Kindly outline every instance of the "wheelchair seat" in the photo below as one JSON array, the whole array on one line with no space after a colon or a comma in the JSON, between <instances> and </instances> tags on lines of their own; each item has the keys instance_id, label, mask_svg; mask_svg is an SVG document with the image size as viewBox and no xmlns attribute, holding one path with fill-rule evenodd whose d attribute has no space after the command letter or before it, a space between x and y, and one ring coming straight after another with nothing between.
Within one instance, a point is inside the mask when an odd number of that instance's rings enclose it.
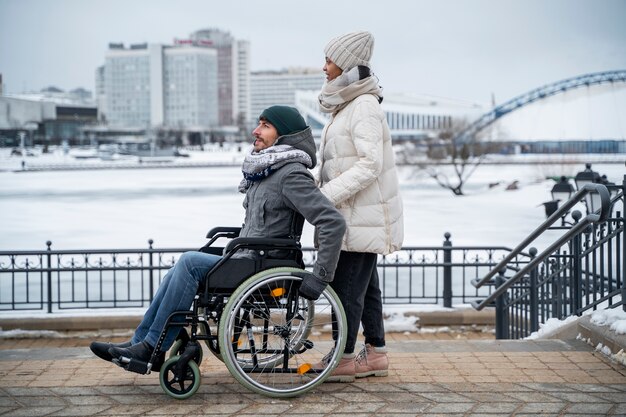
<instances>
[{"instance_id":1,"label":"wheelchair seat","mask_svg":"<svg viewBox=\"0 0 626 417\"><path fill-rule=\"evenodd\" d=\"M287 267L302 268L302 264L295 258L291 258L277 259L268 257L259 259L255 259L248 257L232 257L223 263L209 272L202 285L207 287L198 291L207 290L211 292L216 291L220 292L225 291L232 291L236 288L249 277L260 271L277 267Z\"/></svg>"},{"instance_id":2,"label":"wheelchair seat","mask_svg":"<svg viewBox=\"0 0 626 417\"><path fill-rule=\"evenodd\" d=\"M239 237L240 228L230 227L217 227L210 230L206 237L212 239L199 251L219 255L223 255L223 259L210 270L198 289L198 293L229 291L236 289L246 279L254 274L267 269L278 267L290 267L304 269L299 240L299 236L302 230L303 220L302 216L295 216L292 226L292 236L285 238ZM211 246L218 238L226 238L231 239L225 248Z\"/></svg>"}]
</instances>

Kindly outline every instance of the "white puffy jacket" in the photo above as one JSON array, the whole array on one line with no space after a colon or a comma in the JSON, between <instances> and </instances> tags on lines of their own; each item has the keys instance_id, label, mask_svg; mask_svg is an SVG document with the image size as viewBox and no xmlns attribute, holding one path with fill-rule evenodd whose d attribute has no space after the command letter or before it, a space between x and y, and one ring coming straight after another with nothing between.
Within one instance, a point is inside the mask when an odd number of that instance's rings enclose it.
<instances>
[{"instance_id":1,"label":"white puffy jacket","mask_svg":"<svg viewBox=\"0 0 626 417\"><path fill-rule=\"evenodd\" d=\"M389 128L377 97L371 94L363 94L355 99L331 118L322 133L320 148L321 163L317 178L322 192L339 210L345 218L347 227L342 246L344 251L388 254L401 248L403 237L403 211Z\"/></svg>"}]
</instances>

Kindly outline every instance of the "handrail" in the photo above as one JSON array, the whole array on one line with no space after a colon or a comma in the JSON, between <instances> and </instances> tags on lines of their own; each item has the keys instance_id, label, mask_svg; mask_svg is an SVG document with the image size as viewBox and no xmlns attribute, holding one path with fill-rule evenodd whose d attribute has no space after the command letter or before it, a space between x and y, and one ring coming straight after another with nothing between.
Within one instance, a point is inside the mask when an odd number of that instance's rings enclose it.
<instances>
[{"instance_id":1,"label":"handrail","mask_svg":"<svg viewBox=\"0 0 626 417\"><path fill-rule=\"evenodd\" d=\"M472 307L477 310L481 310L503 293L508 290L511 286L548 257L552 253L566 242L586 228L589 224L597 222L600 220L600 216L596 214L590 214L577 223L558 239L542 252L534 258L513 276L498 287L485 299L479 303L477 300L471 302Z\"/></svg>"},{"instance_id":2,"label":"handrail","mask_svg":"<svg viewBox=\"0 0 626 417\"><path fill-rule=\"evenodd\" d=\"M506 256L488 273L481 280L472 280L472 286L479 288L488 282L492 277L501 270L516 256L539 236L564 215L586 195L592 192L597 192L600 196L601 202L600 215L590 214L585 217L581 222L589 221L589 216L598 216L590 222L604 221L609 215L610 211L610 193L604 184L586 184L579 190L547 219Z\"/></svg>"}]
</instances>

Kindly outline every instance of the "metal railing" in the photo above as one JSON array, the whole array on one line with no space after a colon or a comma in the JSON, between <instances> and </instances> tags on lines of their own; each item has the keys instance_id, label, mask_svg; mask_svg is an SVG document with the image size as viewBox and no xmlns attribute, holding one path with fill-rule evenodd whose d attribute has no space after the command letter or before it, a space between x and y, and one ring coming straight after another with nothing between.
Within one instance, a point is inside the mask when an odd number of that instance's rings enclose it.
<instances>
[{"instance_id":1,"label":"metal railing","mask_svg":"<svg viewBox=\"0 0 626 417\"><path fill-rule=\"evenodd\" d=\"M610 186L617 194L611 199L607 186L600 184L587 184L506 256L485 276L472 282L477 289L489 286L495 288L487 298L473 301L472 305L479 310L488 306L496 306L496 338L504 339L525 337L539 329L539 323L544 323L551 318L562 319L572 315L581 315L588 310L595 310L601 307L621 307L626 311L626 269L623 261L626 256L626 235L624 231L624 193L626 182L626 175L622 186ZM506 270L517 269L509 263L538 237L547 231L556 229L566 231L541 253L532 247L529 252L532 259L508 278ZM577 210L572 213L573 222L567 227L554 225L566 216L570 209L591 193L599 193L602 207L584 217Z\"/></svg>"},{"instance_id":2,"label":"metal railing","mask_svg":"<svg viewBox=\"0 0 626 417\"><path fill-rule=\"evenodd\" d=\"M0 311L41 311L49 313L73 309L84 309L146 307L152 299L158 286L168 269L172 267L182 253L193 249L187 248L156 249L150 239L148 249L71 250L53 250L51 242L47 242L47 249L40 251L0 251ZM512 257L508 256L512 249L501 246L454 246L447 232L442 246L407 247L388 256L379 256L378 265L384 304L435 304L450 308L454 304L465 304L478 297L488 296L493 288L474 289L470 284L472 280L485 274L503 258L509 259L509 267L519 269L529 262L529 255L521 252ZM310 268L315 261L316 251L306 247L303 251L305 264Z\"/></svg>"}]
</instances>

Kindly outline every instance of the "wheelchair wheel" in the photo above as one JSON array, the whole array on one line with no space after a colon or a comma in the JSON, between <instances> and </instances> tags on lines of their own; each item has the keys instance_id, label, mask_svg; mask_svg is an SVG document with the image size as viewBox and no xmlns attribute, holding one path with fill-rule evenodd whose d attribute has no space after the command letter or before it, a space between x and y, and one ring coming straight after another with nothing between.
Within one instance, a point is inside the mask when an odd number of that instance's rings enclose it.
<instances>
[{"instance_id":1,"label":"wheelchair wheel","mask_svg":"<svg viewBox=\"0 0 626 417\"><path fill-rule=\"evenodd\" d=\"M229 371L240 383L255 392L274 397L290 397L302 394L322 383L338 363L345 345L347 328L344 310L335 292L329 287L324 291L319 300L312 302L298 296L298 289L303 276L310 273L303 270L285 267L266 270L254 275L238 287L230 297L220 320L218 336L223 360Z\"/></svg>"},{"instance_id":2,"label":"wheelchair wheel","mask_svg":"<svg viewBox=\"0 0 626 417\"><path fill-rule=\"evenodd\" d=\"M159 376L160 384L163 390L172 397L178 399L186 399L192 396L198 390L201 381L199 367L193 360L189 361L183 370L178 369L178 364L180 360L181 356L173 356L166 361L161 368Z\"/></svg>"}]
</instances>

